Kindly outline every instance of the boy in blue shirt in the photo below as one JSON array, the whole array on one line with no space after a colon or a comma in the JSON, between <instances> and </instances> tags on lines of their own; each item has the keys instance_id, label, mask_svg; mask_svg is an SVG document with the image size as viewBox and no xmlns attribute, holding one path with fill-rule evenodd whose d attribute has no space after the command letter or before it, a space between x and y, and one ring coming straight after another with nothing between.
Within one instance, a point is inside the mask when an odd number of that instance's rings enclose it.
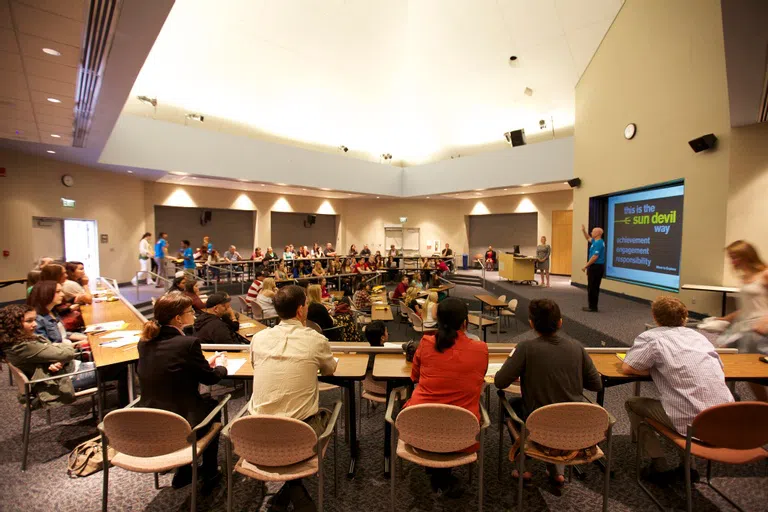
<instances>
[{"instance_id":1,"label":"boy in blue shirt","mask_svg":"<svg viewBox=\"0 0 768 512\"><path fill-rule=\"evenodd\" d=\"M183 261L183 265L184 271L194 276L196 266L195 264L194 253L191 247L191 244L189 240L183 240L182 243L183 252L182 250Z\"/></svg>"},{"instance_id":2,"label":"boy in blue shirt","mask_svg":"<svg viewBox=\"0 0 768 512\"><path fill-rule=\"evenodd\" d=\"M168 246L167 239L168 234L164 232L160 232L155 245L155 261L157 265L158 275L163 278L167 278L167 272L165 262L168 253L167 246ZM164 283L162 279L158 279L157 282L156 287L160 288L164 287Z\"/></svg>"},{"instance_id":3,"label":"boy in blue shirt","mask_svg":"<svg viewBox=\"0 0 768 512\"><path fill-rule=\"evenodd\" d=\"M582 307L583 311L594 312L598 312L598 302L600 287L605 268L606 249L603 237L603 229L598 227L593 228L590 236L588 234L584 225L582 225L582 232L589 245L589 259L586 265L581 270L587 273L588 281L588 307Z\"/></svg>"}]
</instances>

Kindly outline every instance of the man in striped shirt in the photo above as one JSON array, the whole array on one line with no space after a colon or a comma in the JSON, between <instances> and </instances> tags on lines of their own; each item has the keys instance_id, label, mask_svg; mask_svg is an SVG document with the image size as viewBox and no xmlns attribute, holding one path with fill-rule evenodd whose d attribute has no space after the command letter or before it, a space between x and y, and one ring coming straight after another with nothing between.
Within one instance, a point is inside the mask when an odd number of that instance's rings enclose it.
<instances>
[{"instance_id":1,"label":"man in striped shirt","mask_svg":"<svg viewBox=\"0 0 768 512\"><path fill-rule=\"evenodd\" d=\"M622 365L622 372L631 375L650 375L660 394L660 400L642 397L630 397L625 404L635 437L640 423L647 417L671 428L682 435L686 435L687 427L699 413L710 407L733 401L733 397L725 382L722 362L711 343L697 331L684 327L688 317L687 307L680 301L669 297L660 297L652 305L652 313L658 327L644 332L636 338ZM644 445L646 455L652 458L650 475L667 470L666 461L659 440L654 434L645 438Z\"/></svg>"},{"instance_id":2,"label":"man in striped shirt","mask_svg":"<svg viewBox=\"0 0 768 512\"><path fill-rule=\"evenodd\" d=\"M254 280L250 287L247 293L245 300L249 304L255 301L257 297L263 286L264 274L262 271L256 271L254 275Z\"/></svg>"}]
</instances>

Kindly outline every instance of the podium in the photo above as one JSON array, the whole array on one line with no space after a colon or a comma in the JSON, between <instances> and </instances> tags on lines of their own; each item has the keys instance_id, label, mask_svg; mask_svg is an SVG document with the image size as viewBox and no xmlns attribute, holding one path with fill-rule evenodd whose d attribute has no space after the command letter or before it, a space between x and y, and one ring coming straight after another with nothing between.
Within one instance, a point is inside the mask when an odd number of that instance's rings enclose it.
<instances>
[{"instance_id":1,"label":"podium","mask_svg":"<svg viewBox=\"0 0 768 512\"><path fill-rule=\"evenodd\" d=\"M510 281L526 284L534 284L535 266L536 258L517 257L512 254L503 253L499 255L499 277L504 278Z\"/></svg>"}]
</instances>

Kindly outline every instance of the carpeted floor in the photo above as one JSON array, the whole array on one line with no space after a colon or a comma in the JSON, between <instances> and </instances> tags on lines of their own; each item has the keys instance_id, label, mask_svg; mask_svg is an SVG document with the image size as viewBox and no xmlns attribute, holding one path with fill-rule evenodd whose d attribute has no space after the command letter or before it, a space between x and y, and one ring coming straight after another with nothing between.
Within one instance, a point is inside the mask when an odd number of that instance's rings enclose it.
<instances>
[{"instance_id":1,"label":"carpeted floor","mask_svg":"<svg viewBox=\"0 0 768 512\"><path fill-rule=\"evenodd\" d=\"M67 453L77 444L96 435L95 421L90 417L90 402L87 398L74 405L53 410L53 425L47 426L44 412L34 413L28 471L20 472L22 411L16 400L16 387L10 386L4 368L0 382L0 511L94 511L100 508L102 473L85 478L71 479L66 475ZM345 475L349 461L348 448L340 435L338 457L330 452L326 467L325 510L341 512L384 511L390 508L390 481L383 476L383 453L384 409L381 405L367 413L364 405L357 476L349 481ZM619 386L607 390L605 407L619 420L614 429L613 466L615 473L611 481L609 509L613 511L645 511L654 509L652 501L640 490L634 479L635 446L630 442L628 421L622 404L632 391L631 386ZM110 509L122 511L164 511L189 509L189 489L174 490L170 487L171 475L160 476L161 490L154 490L152 477L113 468L110 472ZM585 480L574 479L561 493L554 492L547 483L543 464L536 464L534 478L535 488L524 491L525 510L579 511L598 510L602 502L603 473L595 466L585 467ZM437 498L431 491L428 478L423 469L405 462L397 482L396 511L467 511L477 509L477 478L468 483L466 468L455 472L465 483L466 493L460 500ZM485 438L485 511L512 511L516 505L516 488L510 476L511 464L506 457L510 440L504 440L502 476L497 478L498 449L497 402L494 394L491 409L492 423ZM742 466L714 465L715 483L748 511L768 511L768 465L764 462ZM234 510L243 511L267 510L269 502L262 499L259 483L237 477L234 484ZM731 506L703 483L694 488L694 511L732 510ZM649 486L666 507L685 509L684 484L680 482L665 488ZM226 493L224 485L213 495L201 500L199 510L226 510ZM406 340L416 336L405 324L391 322L389 327L391 340ZM520 323L520 335L512 325L501 338L504 342L516 336L518 340L533 336ZM333 463L338 463L339 477L338 497L333 496ZM469 287L457 287L455 294L470 299L477 290ZM244 404L244 398L238 394L229 405L232 415ZM646 396L656 396L655 386L644 382L641 392ZM322 404L329 405L338 396L332 391L321 395ZM316 497L316 478L309 478L305 483L311 494ZM746 386L738 385L737 390L745 400L752 398ZM227 389L215 386L214 395L221 396ZM268 492L275 493L280 484L271 484ZM677 457L671 454L670 462L677 465ZM219 463L224 464L223 444ZM110 396L113 407L117 397Z\"/></svg>"}]
</instances>

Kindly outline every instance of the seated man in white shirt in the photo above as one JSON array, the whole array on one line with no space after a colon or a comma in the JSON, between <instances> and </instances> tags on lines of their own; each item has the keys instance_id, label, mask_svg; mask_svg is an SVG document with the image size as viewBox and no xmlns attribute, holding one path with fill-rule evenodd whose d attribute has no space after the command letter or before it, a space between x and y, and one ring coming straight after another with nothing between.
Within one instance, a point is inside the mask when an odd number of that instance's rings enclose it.
<instances>
[{"instance_id":1,"label":"seated man in white shirt","mask_svg":"<svg viewBox=\"0 0 768 512\"><path fill-rule=\"evenodd\" d=\"M712 344L699 332L685 327L689 311L680 300L669 297L659 297L652 305L652 313L658 327L644 332L636 338L622 365L622 372L631 375L650 375L660 394L660 400L638 396L629 398L625 403L635 439L638 427L645 418L652 419L685 436L688 426L699 413L710 407L733 401L733 397L725 382L722 362ZM645 452L652 460L652 466L644 472L649 479L663 481L674 474L664 472L667 468L663 450L656 435L647 435L644 439ZM694 480L698 476L693 470Z\"/></svg>"},{"instance_id":2,"label":"seated man in white shirt","mask_svg":"<svg viewBox=\"0 0 768 512\"><path fill-rule=\"evenodd\" d=\"M253 391L249 406L250 414L264 414L288 417L302 420L311 426L319 436L326 429L331 413L327 409L319 409L318 371L321 375L332 375L337 367L326 337L306 326L308 306L304 289L298 286L290 285L279 289L274 296L274 306L281 321L277 326L263 330L253 336L251 344L251 361L254 368ZM292 502L296 511L315 510L314 505L301 481L287 482L271 503L271 510L282 510Z\"/></svg>"}]
</instances>

